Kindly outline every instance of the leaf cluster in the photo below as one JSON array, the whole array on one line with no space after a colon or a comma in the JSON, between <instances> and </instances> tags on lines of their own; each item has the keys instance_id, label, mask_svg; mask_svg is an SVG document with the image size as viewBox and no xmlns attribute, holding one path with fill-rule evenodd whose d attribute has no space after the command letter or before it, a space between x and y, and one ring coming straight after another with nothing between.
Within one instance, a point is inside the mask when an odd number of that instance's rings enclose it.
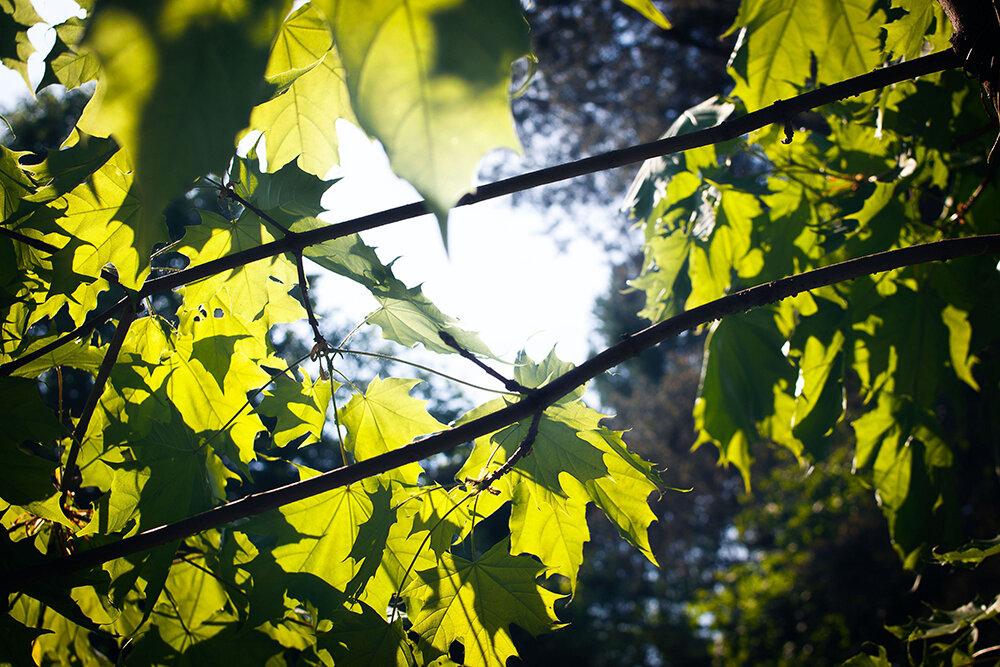
<instances>
[{"instance_id":1,"label":"leaf cluster","mask_svg":"<svg viewBox=\"0 0 1000 667\"><path fill-rule=\"evenodd\" d=\"M509 112L510 65L530 52L528 26L513 0L319 0L297 7L271 0L228 3L105 0L58 27L43 80L72 88L96 79L96 90L67 141L38 159L1 147L0 392L6 398L0 551L8 603L3 646L11 662L167 663L264 662L503 665L514 654L511 624L535 634L559 627L554 604L575 589L589 532L587 506L599 508L620 535L652 563L650 498L661 477L582 401L585 381L669 335L704 322L699 305L714 302L722 315L789 294L797 297L713 325L695 420L699 443L712 442L749 477L750 445L765 439L804 457L820 456L844 415L848 384L857 384L856 462L880 497L898 553L912 568L932 545L952 545L953 453L937 408L957 387L980 388L976 362L993 341L989 299L997 274L979 259L952 266L908 266L907 246L946 238L965 255L996 247L997 237L982 237L982 249L955 237L991 233L996 222L966 204L983 172L978 141L956 148L947 143L984 123L963 101L975 91L957 76L907 82L824 109L821 131L789 145L765 131L716 146L703 134L701 148L648 164L634 191L633 212L645 220L647 267L635 284L647 294L646 314L658 320L687 308L686 319L627 340L575 369L552 355L538 362L520 354L501 394L446 426L429 415L410 378L377 376L363 388L341 361L351 337L331 345L314 313L303 259L370 291L376 307L364 321L401 346L498 361L483 342L397 276L355 232L426 211L437 215L445 240L447 211L470 192L476 163L491 147L517 147ZM915 30L935 44L947 35L939 14L911 10L888 20L852 5L808 12L748 1L736 22L751 31L734 60L734 101L711 100L680 120L672 132L704 126L812 84L833 81L922 47L899 37ZM317 217L337 158L336 120L353 121L384 146L394 170L417 188L426 202L332 227ZM781 50L798 35L773 32L774 11L848 41L848 58L816 51L824 64L804 80ZM892 272L865 276L866 262L850 264L856 282L833 285L839 270L809 274L813 293L793 280L717 302L731 290L897 247ZM4 59L26 76L27 29L39 21L27 0L3 1ZM195 184L214 187L221 204L178 234L164 223L163 208ZM234 500L261 462L278 458L298 467L299 483ZM275 354L274 328L305 319L315 346L292 364ZM60 372L65 367L93 375L93 387L80 412L62 410ZM547 172L535 184L656 155L641 147ZM296 460L296 448L329 446L331 430L343 468L321 474ZM471 450L454 480L435 480L428 455L463 443ZM38 398L39 378L57 389L55 411ZM664 27L668 23L650 2L627 2ZM155 310L152 295L172 293L170 312ZM236 142L260 132L252 150L235 155ZM940 193L940 208L922 195Z\"/></svg>"}]
</instances>

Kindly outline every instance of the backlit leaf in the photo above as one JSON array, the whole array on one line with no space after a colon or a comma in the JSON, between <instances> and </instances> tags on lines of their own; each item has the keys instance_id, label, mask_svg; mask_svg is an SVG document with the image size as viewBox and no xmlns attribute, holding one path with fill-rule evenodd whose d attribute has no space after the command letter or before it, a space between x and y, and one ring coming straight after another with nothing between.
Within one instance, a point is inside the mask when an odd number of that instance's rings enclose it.
<instances>
[{"instance_id":1,"label":"backlit leaf","mask_svg":"<svg viewBox=\"0 0 1000 667\"><path fill-rule=\"evenodd\" d=\"M509 624L515 623L534 635L553 629L558 623L552 606L559 596L539 586L536 581L543 569L532 559L522 556L510 556L507 542L500 542L472 562L446 553L435 568L419 572L419 581L407 589L408 613L413 623L413 629L439 650L446 654L453 641L461 642L465 650L465 664L474 667L482 665L502 667L508 658L517 655L509 634Z\"/></svg>"},{"instance_id":2,"label":"backlit leaf","mask_svg":"<svg viewBox=\"0 0 1000 667\"><path fill-rule=\"evenodd\" d=\"M177 0L134 3L123 0L111 0L98 4L89 18L85 45L99 58L103 72L98 87L79 124L87 132L101 137L112 133L129 154L135 167L135 186L143 202L132 228L141 239L159 225L160 212L170 199L184 192L196 178L209 171L222 172L233 151L234 137L246 126L263 79L271 37L283 13L284 1L253 0L240 6Z\"/></svg>"},{"instance_id":3,"label":"backlit leaf","mask_svg":"<svg viewBox=\"0 0 1000 667\"><path fill-rule=\"evenodd\" d=\"M672 27L669 21L656 7L651 0L621 0L627 5L631 7L658 26L664 29L669 29Z\"/></svg>"},{"instance_id":4,"label":"backlit leaf","mask_svg":"<svg viewBox=\"0 0 1000 667\"><path fill-rule=\"evenodd\" d=\"M449 208L464 194L474 188L475 167L486 152L499 147L520 148L513 128L508 101L511 62L529 53L528 31L518 3L508 0L435 0L417 3L410 0L325 0L315 3L329 18L346 74L352 105L361 127L384 145L394 171L414 185L443 224Z\"/></svg>"},{"instance_id":5,"label":"backlit leaf","mask_svg":"<svg viewBox=\"0 0 1000 667\"><path fill-rule=\"evenodd\" d=\"M335 123L336 118L353 119L343 68L326 22L310 3L297 10L284 22L273 47L267 70L268 78L297 75L284 92L255 108L250 120L250 128L261 129L266 139L268 171L275 172L296 157L299 168L322 178L338 161L338 145Z\"/></svg>"}]
</instances>

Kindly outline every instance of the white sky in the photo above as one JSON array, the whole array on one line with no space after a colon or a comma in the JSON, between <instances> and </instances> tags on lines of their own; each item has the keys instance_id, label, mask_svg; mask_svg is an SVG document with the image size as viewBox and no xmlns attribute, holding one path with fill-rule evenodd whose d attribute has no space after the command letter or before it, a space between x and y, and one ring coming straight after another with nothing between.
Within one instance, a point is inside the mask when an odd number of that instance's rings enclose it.
<instances>
[{"instance_id":1,"label":"white sky","mask_svg":"<svg viewBox=\"0 0 1000 667\"><path fill-rule=\"evenodd\" d=\"M445 254L436 222L430 215L363 233L366 242L376 247L383 262L399 258L393 266L396 275L409 285L422 284L426 294L445 313L460 320L465 328L478 332L497 355L510 360L523 346L533 358L541 359L555 346L560 357L578 364L588 356L588 336L596 324L592 314L594 298L608 288L610 267L601 247L581 236L560 253L554 239L546 238L546 212L512 208L507 198L453 210L449 226L449 254ZM343 179L328 192L322 202L330 211L320 216L333 223L419 199L412 187L393 175L381 147L369 141L360 130L343 121L338 121ZM352 320L359 321L376 305L365 289L337 276L328 276L319 283L317 296L321 309L336 309ZM9 109L30 95L18 74L0 66L0 109ZM45 20L55 22L77 11L70 0L35 0L36 7ZM46 28L37 27L32 30L33 43L44 53L51 47L51 37ZM460 367L448 362L449 368L474 381L487 380L459 359ZM41 79L40 56L35 55L32 81Z\"/></svg>"}]
</instances>

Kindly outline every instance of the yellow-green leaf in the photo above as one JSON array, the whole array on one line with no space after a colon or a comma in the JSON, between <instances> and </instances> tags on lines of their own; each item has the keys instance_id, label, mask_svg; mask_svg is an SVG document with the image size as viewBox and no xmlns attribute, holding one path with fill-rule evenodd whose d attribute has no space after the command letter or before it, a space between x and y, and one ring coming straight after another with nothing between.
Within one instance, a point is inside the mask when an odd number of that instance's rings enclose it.
<instances>
[{"instance_id":1,"label":"yellow-green leaf","mask_svg":"<svg viewBox=\"0 0 1000 667\"><path fill-rule=\"evenodd\" d=\"M880 63L880 12L872 12L872 2L864 0L747 0L742 3L732 30L745 27L749 32L733 62L733 72L738 84L731 95L741 98L749 110L755 110L780 99L796 95L810 76L810 64L813 54L817 65L817 83L832 83L868 72Z\"/></svg>"},{"instance_id":2,"label":"yellow-green leaf","mask_svg":"<svg viewBox=\"0 0 1000 667\"><path fill-rule=\"evenodd\" d=\"M185 191L196 178L210 171L221 172L234 151L235 136L245 128L262 86L271 39L285 10L285 2L276 0L252 0L242 3L221 3L192 0L161 0L137 3L126 0L111 0L97 4L89 18L84 46L96 53L103 71L94 96L79 123L90 135L107 136L110 132L129 153L135 168L135 188L141 192L143 202L136 228L141 231L158 224L161 210L171 199Z\"/></svg>"},{"instance_id":3,"label":"yellow-green leaf","mask_svg":"<svg viewBox=\"0 0 1000 667\"><path fill-rule=\"evenodd\" d=\"M336 44L344 65L353 108L362 128L384 145L394 172L409 181L428 200L431 210L443 221L449 208L472 187L478 161L490 149L504 147L519 149L509 108L508 95L511 62L529 53L528 27L521 14L519 3L512 0L324 0L314 3L323 10L333 27Z\"/></svg>"},{"instance_id":4,"label":"yellow-green leaf","mask_svg":"<svg viewBox=\"0 0 1000 667\"><path fill-rule=\"evenodd\" d=\"M508 553L508 543L504 541L495 545L486 553L471 561L444 553L436 568L419 572L419 580L406 590L407 610L415 631L437 649L446 653L454 640L461 642L465 650L464 663L470 667L486 666L503 667L509 657L517 655L509 633L509 625L513 622L534 635L554 629L559 624L552 605L561 597L539 586L536 581L544 569L533 559L523 556L513 556Z\"/></svg>"},{"instance_id":5,"label":"yellow-green leaf","mask_svg":"<svg viewBox=\"0 0 1000 667\"><path fill-rule=\"evenodd\" d=\"M658 26L664 29L671 29L672 26L670 22L650 0L620 0L625 4L631 7Z\"/></svg>"},{"instance_id":6,"label":"yellow-green leaf","mask_svg":"<svg viewBox=\"0 0 1000 667\"><path fill-rule=\"evenodd\" d=\"M382 381L377 375L369 384L365 393L355 394L339 413L341 423L347 428L348 434L345 445L357 460L363 460L401 447L419 436L443 429L445 426L429 415L424 407L426 401L413 398L408 393L419 381L399 378L389 378ZM390 472L390 476L413 485L422 471L418 463L411 463Z\"/></svg>"},{"instance_id":7,"label":"yellow-green leaf","mask_svg":"<svg viewBox=\"0 0 1000 667\"><path fill-rule=\"evenodd\" d=\"M292 14L284 23L273 48L267 74L269 78L297 75L284 92L255 108L250 120L250 128L262 130L266 143L268 171L273 173L295 158L302 170L323 178L333 165L338 164L338 143L335 125L336 118L353 119L344 72L325 19L308 3Z\"/></svg>"}]
</instances>

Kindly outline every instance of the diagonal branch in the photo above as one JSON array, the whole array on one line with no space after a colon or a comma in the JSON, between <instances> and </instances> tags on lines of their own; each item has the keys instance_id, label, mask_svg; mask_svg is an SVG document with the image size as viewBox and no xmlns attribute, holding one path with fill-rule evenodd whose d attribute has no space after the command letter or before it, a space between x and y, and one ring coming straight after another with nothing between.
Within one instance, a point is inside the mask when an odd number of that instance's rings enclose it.
<instances>
[{"instance_id":1,"label":"diagonal branch","mask_svg":"<svg viewBox=\"0 0 1000 667\"><path fill-rule=\"evenodd\" d=\"M133 307L126 307L123 312L98 371L95 381L73 433L71 446L69 450L60 484L62 509L66 512L68 496L77 490L80 482L80 472L76 462L89 425L129 330L137 314L137 309Z\"/></svg>"},{"instance_id":2,"label":"diagonal branch","mask_svg":"<svg viewBox=\"0 0 1000 667\"><path fill-rule=\"evenodd\" d=\"M867 275L924 263L985 254L1000 254L999 234L944 240L880 253L842 262L747 289L710 302L640 331L537 389L521 400L495 412L421 439L398 449L285 486L252 495L170 524L151 529L120 541L55 559L45 559L31 566L9 570L0 575L0 590L11 591L171 542L380 474L404 465L422 460L498 430L535 414L593 378L669 338L717 319L787 298L806 291Z\"/></svg>"},{"instance_id":3,"label":"diagonal branch","mask_svg":"<svg viewBox=\"0 0 1000 667\"><path fill-rule=\"evenodd\" d=\"M797 114L833 102L913 78L961 66L963 61L953 51L947 50L887 67L782 101L740 117L730 119L712 128L624 148L543 169L483 185L460 199L456 207L466 206L533 188L654 158L731 140L774 123L783 124ZM286 252L296 252L310 246L430 213L425 203L421 201L389 209L325 227L288 235L281 239L147 281L139 292L140 300L241 266ZM37 352L0 366L0 376L8 374L43 354ZM102 314L105 321L117 312L117 307ZM59 345L72 340L69 334L60 339ZM54 348L47 345L46 352Z\"/></svg>"}]
</instances>

